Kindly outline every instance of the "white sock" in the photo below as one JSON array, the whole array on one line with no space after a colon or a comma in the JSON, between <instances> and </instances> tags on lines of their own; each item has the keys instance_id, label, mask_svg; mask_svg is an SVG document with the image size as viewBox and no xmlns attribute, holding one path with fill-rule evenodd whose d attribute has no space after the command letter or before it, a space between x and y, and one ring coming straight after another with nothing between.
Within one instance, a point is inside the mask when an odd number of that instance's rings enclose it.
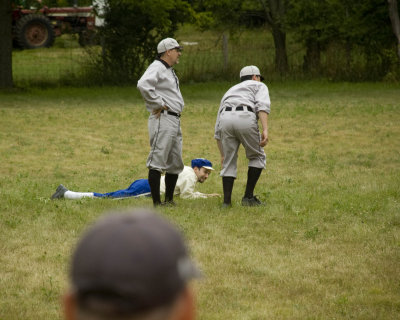
<instances>
[{"instance_id":1,"label":"white sock","mask_svg":"<svg viewBox=\"0 0 400 320\"><path fill-rule=\"evenodd\" d=\"M72 200L76 200L81 199L85 197L92 198L94 198L94 193L92 192L79 192L69 191L69 190L64 193L64 198L67 199Z\"/></svg>"}]
</instances>

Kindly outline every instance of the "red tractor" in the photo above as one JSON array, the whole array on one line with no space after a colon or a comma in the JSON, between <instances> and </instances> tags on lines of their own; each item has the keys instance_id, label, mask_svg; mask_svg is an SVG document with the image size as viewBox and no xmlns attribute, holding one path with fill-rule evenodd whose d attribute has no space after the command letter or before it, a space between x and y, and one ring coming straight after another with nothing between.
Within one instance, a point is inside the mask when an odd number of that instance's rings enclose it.
<instances>
[{"instance_id":1,"label":"red tractor","mask_svg":"<svg viewBox=\"0 0 400 320\"><path fill-rule=\"evenodd\" d=\"M79 34L79 43L83 45L87 44L92 40L95 33L95 15L93 7L72 7L50 8L45 6L40 9L24 9L21 7L14 7L12 14L13 30L13 41L15 46L25 49L32 49L52 46L56 37L66 33L74 33Z\"/></svg>"}]
</instances>

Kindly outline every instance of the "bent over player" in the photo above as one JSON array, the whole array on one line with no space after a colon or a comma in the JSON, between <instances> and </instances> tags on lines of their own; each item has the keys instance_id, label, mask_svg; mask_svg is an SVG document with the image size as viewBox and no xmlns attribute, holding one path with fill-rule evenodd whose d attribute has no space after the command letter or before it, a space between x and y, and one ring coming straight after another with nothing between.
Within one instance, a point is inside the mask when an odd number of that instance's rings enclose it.
<instances>
[{"instance_id":1,"label":"bent over player","mask_svg":"<svg viewBox=\"0 0 400 320\"><path fill-rule=\"evenodd\" d=\"M259 206L263 204L253 193L260 175L266 164L266 156L263 148L268 142L268 126L267 121L270 110L270 101L269 92L267 86L261 82L264 78L261 75L259 69L255 66L245 66L240 72L240 83L230 88L222 98L218 112L215 128L215 137L221 155L222 169L220 174L222 177L224 197L223 207L227 207L231 206L231 196L235 179L237 175L237 164L238 150L241 143L245 149L246 156L248 160L248 173L246 189L242 201L242 206ZM258 124L259 119L262 126L262 132L260 136Z\"/></svg>"},{"instance_id":2,"label":"bent over player","mask_svg":"<svg viewBox=\"0 0 400 320\"><path fill-rule=\"evenodd\" d=\"M159 43L157 47L158 57L147 69L138 82L137 86L141 93L145 101L147 110L151 113L148 120L148 128L151 148L146 165L149 170L148 179L154 206L161 205L160 192L160 180L162 172L166 172L165 179L166 190L165 191L165 200L164 204L173 204L173 197L178 175L184 168L182 157L182 136L180 124L180 118L184 105L184 101L179 88L179 81L172 67L179 62L182 48L175 39L170 38L166 38Z\"/></svg>"},{"instance_id":3,"label":"bent over player","mask_svg":"<svg viewBox=\"0 0 400 320\"><path fill-rule=\"evenodd\" d=\"M209 160L202 158L196 158L191 161L191 167L185 166L183 171L180 173L176 184L174 193L185 199L190 199L205 198L219 196L219 194L206 194L195 191L195 186L197 182L202 183L206 181L213 170L212 164ZM128 188L107 193L87 192L77 192L69 190L61 184L57 188L56 192L52 195L51 199L61 199L78 200L84 198L109 198L118 199L130 197L138 197L150 195L150 187L147 179L136 179ZM165 194L165 176L161 176L160 192Z\"/></svg>"}]
</instances>

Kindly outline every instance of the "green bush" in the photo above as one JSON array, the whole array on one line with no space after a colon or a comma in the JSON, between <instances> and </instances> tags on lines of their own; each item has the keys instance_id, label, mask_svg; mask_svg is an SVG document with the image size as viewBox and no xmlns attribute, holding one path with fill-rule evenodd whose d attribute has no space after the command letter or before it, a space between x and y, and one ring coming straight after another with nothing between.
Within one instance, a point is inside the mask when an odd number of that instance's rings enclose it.
<instances>
[{"instance_id":1,"label":"green bush","mask_svg":"<svg viewBox=\"0 0 400 320\"><path fill-rule=\"evenodd\" d=\"M180 0L168 0L160 1L140 0L136 1L120 0L109 0L107 5L104 9L104 26L99 28L99 35L101 46L101 51L95 51L95 55L91 55L93 66L93 71L97 79L104 83L111 83L116 84L136 82L143 72L147 65L156 55L156 47L159 41L167 37L172 37L177 29L179 23L183 23L191 18L191 8L187 2Z\"/></svg>"}]
</instances>

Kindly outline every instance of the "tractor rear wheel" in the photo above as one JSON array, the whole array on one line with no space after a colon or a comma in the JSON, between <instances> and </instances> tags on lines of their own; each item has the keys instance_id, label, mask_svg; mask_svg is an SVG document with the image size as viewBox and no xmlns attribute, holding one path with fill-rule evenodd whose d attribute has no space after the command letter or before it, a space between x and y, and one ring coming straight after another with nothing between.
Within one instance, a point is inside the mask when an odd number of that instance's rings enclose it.
<instances>
[{"instance_id":1,"label":"tractor rear wheel","mask_svg":"<svg viewBox=\"0 0 400 320\"><path fill-rule=\"evenodd\" d=\"M32 49L44 47L50 47L53 45L55 38L55 34L52 25L50 21L46 16L38 14L30 14L21 18L16 24L15 29L16 39L18 44L21 48L28 49Z\"/></svg>"}]
</instances>

